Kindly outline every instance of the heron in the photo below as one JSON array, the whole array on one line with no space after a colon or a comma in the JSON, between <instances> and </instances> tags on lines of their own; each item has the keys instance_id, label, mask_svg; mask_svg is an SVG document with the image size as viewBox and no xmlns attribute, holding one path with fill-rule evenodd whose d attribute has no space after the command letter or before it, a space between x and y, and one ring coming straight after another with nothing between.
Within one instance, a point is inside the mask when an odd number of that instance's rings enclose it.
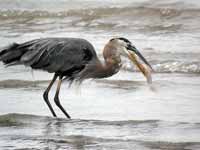
<instances>
[{"instance_id":1,"label":"heron","mask_svg":"<svg viewBox=\"0 0 200 150\"><path fill-rule=\"evenodd\" d=\"M52 86L57 79L58 78L57 86L54 98L54 102L67 118L71 118L60 102L59 95L62 81L66 80L71 83L75 81L82 83L83 80L92 78L97 79L109 77L117 73L120 69L122 65L121 56L124 56L131 60L136 65L146 78L149 83L151 82L151 73L153 70L151 66L147 60L143 56L135 46L127 39L123 37L116 37L109 40L106 44L103 49L103 55L104 61L100 60L97 55L93 46L88 40L80 38L75 38L60 37L56 38L44 38L36 39L22 43L13 43L4 48L0 50L0 61L2 61L5 66L22 65L28 66L33 69L37 69L46 71L50 73L54 73L53 78L46 89L43 94L43 98L52 114L55 118L57 116L50 102L49 101L48 94Z\"/></svg>"}]
</instances>

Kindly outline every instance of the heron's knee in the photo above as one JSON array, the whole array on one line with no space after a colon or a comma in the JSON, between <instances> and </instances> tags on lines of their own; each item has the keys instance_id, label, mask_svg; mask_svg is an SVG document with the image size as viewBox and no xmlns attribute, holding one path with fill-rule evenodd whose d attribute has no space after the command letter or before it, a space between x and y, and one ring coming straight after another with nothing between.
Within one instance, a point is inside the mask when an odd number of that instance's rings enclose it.
<instances>
[{"instance_id":1,"label":"heron's knee","mask_svg":"<svg viewBox=\"0 0 200 150\"><path fill-rule=\"evenodd\" d=\"M43 99L46 101L48 101L48 92L46 90L43 94Z\"/></svg>"},{"instance_id":2,"label":"heron's knee","mask_svg":"<svg viewBox=\"0 0 200 150\"><path fill-rule=\"evenodd\" d=\"M61 106L60 101L58 95L55 95L54 100L55 104L59 107Z\"/></svg>"}]
</instances>

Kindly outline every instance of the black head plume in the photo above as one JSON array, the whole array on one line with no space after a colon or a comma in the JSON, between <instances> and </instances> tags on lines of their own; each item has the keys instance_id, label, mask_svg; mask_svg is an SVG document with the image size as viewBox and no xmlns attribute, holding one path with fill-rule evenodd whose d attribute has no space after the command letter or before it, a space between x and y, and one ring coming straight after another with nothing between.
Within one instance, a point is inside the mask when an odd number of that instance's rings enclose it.
<instances>
[{"instance_id":1,"label":"black head plume","mask_svg":"<svg viewBox=\"0 0 200 150\"><path fill-rule=\"evenodd\" d=\"M128 39L121 37L117 37L119 38L113 38L109 41L112 41L116 39L123 41L128 44L132 44L131 43Z\"/></svg>"},{"instance_id":2,"label":"black head plume","mask_svg":"<svg viewBox=\"0 0 200 150\"><path fill-rule=\"evenodd\" d=\"M131 43L128 39L121 37L120 38L116 38L123 41L128 44L132 44Z\"/></svg>"}]
</instances>

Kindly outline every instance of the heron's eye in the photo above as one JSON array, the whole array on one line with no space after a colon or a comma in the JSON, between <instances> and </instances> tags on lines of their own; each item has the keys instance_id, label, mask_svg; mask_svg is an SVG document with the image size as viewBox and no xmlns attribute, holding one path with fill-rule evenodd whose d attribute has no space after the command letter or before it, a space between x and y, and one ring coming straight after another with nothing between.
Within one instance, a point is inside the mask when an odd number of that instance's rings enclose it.
<instances>
[{"instance_id":1,"label":"heron's eye","mask_svg":"<svg viewBox=\"0 0 200 150\"><path fill-rule=\"evenodd\" d=\"M129 43L128 42L126 48L129 49L133 46Z\"/></svg>"},{"instance_id":2,"label":"heron's eye","mask_svg":"<svg viewBox=\"0 0 200 150\"><path fill-rule=\"evenodd\" d=\"M111 38L113 39L110 39L110 42L114 40L115 40L115 38Z\"/></svg>"}]
</instances>

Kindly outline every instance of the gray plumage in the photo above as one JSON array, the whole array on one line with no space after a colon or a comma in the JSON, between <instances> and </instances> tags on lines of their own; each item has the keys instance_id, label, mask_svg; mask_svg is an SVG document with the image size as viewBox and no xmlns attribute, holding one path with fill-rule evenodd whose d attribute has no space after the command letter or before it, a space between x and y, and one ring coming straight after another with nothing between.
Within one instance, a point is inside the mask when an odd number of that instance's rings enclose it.
<instances>
[{"instance_id":1,"label":"gray plumage","mask_svg":"<svg viewBox=\"0 0 200 150\"><path fill-rule=\"evenodd\" d=\"M55 73L59 74L63 73L63 75L67 76L71 76L73 75L73 71L80 71L84 68L87 63L93 59L97 58L96 52L95 51L92 45L87 40L75 38L45 38L41 39L38 39L27 42L20 44L15 43L6 48L4 48L4 50L0 52L0 61L3 61L6 65L10 66L11 65L24 64L24 65L32 67L34 69L39 69L47 71L51 73L55 72Z\"/></svg>"}]
</instances>

